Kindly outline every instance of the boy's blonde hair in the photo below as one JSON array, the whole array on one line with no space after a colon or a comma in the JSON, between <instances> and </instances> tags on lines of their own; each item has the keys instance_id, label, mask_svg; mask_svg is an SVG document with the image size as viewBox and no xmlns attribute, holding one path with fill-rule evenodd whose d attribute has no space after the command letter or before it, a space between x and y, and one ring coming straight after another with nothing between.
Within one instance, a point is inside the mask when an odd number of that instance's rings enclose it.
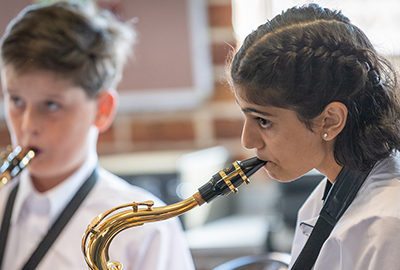
<instances>
[{"instance_id":1,"label":"boy's blonde hair","mask_svg":"<svg viewBox=\"0 0 400 270\"><path fill-rule=\"evenodd\" d=\"M76 3L60 2L50 5L31 5L26 8L9 24L1 41L1 66L11 65L19 74L35 70L51 71L63 78L71 80L75 85L83 88L88 97L95 97L102 89L115 88L122 77L123 66L131 50L131 46L135 38L135 33L132 27L117 20L109 11L99 10L92 4L81 5Z\"/></svg>"}]
</instances>

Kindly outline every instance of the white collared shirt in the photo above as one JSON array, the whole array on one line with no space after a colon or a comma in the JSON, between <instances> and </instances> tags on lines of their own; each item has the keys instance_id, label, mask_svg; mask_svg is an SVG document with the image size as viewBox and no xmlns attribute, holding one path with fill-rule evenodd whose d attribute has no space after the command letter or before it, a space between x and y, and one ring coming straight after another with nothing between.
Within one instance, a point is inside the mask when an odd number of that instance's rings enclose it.
<instances>
[{"instance_id":1,"label":"white collared shirt","mask_svg":"<svg viewBox=\"0 0 400 270\"><path fill-rule=\"evenodd\" d=\"M318 270L372 270L383 269L388 270L400 268L400 257L397 253L400 249L400 157L392 156L377 163L363 184L353 202L336 225L331 234L323 245L313 269ZM296 230L291 253L292 257L291 267L300 253L308 238L317 219L323 203L322 199L327 179L323 179L309 197L299 211Z\"/></svg>"},{"instance_id":2,"label":"white collared shirt","mask_svg":"<svg viewBox=\"0 0 400 270\"><path fill-rule=\"evenodd\" d=\"M9 194L18 181L20 182L19 190L14 205L4 258L3 269L12 270L20 270L50 227L83 183L91 174L97 163L97 155L93 152L82 167L64 182L45 193L38 193L33 187L26 170L22 172L20 177L15 179L0 191L0 219L2 219ZM81 243L82 237L89 223L98 215L114 207L134 201L154 200L157 207L164 204L153 195L142 189L131 185L119 178L100 168L98 181L87 197L38 266L36 270L53 270L88 269L81 250ZM194 269L193 262L178 218L167 220L125 230L113 240L110 250L110 259L122 262L125 270L190 270Z\"/></svg>"}]
</instances>

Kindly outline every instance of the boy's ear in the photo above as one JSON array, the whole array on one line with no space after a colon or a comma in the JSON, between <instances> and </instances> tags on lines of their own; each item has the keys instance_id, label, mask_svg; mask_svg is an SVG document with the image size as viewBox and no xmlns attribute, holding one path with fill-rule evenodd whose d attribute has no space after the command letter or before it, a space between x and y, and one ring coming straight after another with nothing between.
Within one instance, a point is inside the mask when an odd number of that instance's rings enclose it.
<instances>
[{"instance_id":1,"label":"boy's ear","mask_svg":"<svg viewBox=\"0 0 400 270\"><path fill-rule=\"evenodd\" d=\"M345 126L347 119L348 113L348 109L343 103L339 102L333 102L328 104L324 110L322 114L323 114L323 118L322 133L321 135L324 140L328 141L333 139L342 131Z\"/></svg>"},{"instance_id":2,"label":"boy's ear","mask_svg":"<svg viewBox=\"0 0 400 270\"><path fill-rule=\"evenodd\" d=\"M114 119L117 110L118 104L118 92L114 89L107 89L102 91L97 98L97 113L94 125L99 129L100 133L107 131L111 125Z\"/></svg>"}]
</instances>

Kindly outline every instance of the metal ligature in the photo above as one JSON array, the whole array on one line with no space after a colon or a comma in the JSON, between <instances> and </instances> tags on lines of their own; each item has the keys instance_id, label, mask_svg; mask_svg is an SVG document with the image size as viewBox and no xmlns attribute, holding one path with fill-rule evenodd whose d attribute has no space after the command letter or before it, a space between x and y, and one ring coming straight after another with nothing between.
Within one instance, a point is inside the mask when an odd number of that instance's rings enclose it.
<instances>
[{"instance_id":1,"label":"metal ligature","mask_svg":"<svg viewBox=\"0 0 400 270\"><path fill-rule=\"evenodd\" d=\"M3 152L3 163L0 169L1 176L0 181L0 189L15 177L27 166L30 161L35 155L34 151L21 148L22 147L18 146L13 150L9 148L9 154Z\"/></svg>"},{"instance_id":2,"label":"metal ligature","mask_svg":"<svg viewBox=\"0 0 400 270\"><path fill-rule=\"evenodd\" d=\"M249 185L249 177L266 164L266 162L255 157L242 161L237 161L217 173L190 198L174 204L161 207L153 207L154 201L135 202L119 206L103 213L98 216L89 224L85 233L82 239L82 251L89 268L93 270L123 270L122 263L114 261L109 261L109 248L112 240L122 231L129 228L142 225L146 223L164 220L180 215L192 209L205 203L209 203L216 198L223 195L227 195L232 192L237 193L237 188L244 182Z\"/></svg>"}]
</instances>

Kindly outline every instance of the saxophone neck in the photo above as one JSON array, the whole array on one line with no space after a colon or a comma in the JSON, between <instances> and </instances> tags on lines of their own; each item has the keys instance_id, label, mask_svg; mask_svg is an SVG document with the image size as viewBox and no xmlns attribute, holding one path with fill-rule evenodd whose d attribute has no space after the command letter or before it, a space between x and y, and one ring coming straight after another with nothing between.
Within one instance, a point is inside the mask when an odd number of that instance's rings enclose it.
<instances>
[{"instance_id":1,"label":"saxophone neck","mask_svg":"<svg viewBox=\"0 0 400 270\"><path fill-rule=\"evenodd\" d=\"M213 176L210 181L200 188L192 197L177 203L160 207L153 207L153 201L147 201L139 203L134 202L129 204L122 205L105 212L94 219L89 225L82 239L82 251L89 268L95 270L101 270L122 269L122 265L120 262L108 261L109 257L108 252L111 242L118 233L128 228L142 225L149 222L154 222L164 220L178 216L219 196L224 194L228 194L233 191L244 182L249 183L248 177L249 177L267 163L255 157L242 161L237 161L233 163Z\"/></svg>"},{"instance_id":2,"label":"saxophone neck","mask_svg":"<svg viewBox=\"0 0 400 270\"><path fill-rule=\"evenodd\" d=\"M122 269L122 263L114 261L108 261L108 253L109 247L113 239L121 232L126 229L143 225L146 223L155 222L172 218L180 215L200 205L193 196L187 199L171 205L157 207L153 207L154 201L134 202L116 207L105 212L94 218L87 228L82 239L82 251L88 266L93 270L109 270Z\"/></svg>"}]
</instances>

